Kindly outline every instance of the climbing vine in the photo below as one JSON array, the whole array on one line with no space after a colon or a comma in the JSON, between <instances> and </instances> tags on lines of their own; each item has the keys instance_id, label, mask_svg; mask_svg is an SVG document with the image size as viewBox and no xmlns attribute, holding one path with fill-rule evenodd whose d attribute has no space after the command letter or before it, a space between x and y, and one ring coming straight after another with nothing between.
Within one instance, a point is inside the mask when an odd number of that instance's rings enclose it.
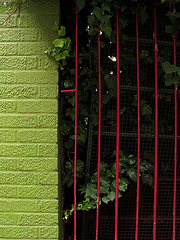
<instances>
[{"instance_id":1,"label":"climbing vine","mask_svg":"<svg viewBox=\"0 0 180 240\"><path fill-rule=\"evenodd\" d=\"M114 44L116 40L115 21L115 9L118 8L121 12L119 20L120 24L120 40L125 46L128 39L127 30L130 25L134 23L135 12L137 5L137 0L122 1L116 0L93 0L89 2L77 0L76 2L79 10L82 17L79 21L79 36L84 39L80 41L80 46L78 50L78 135L77 139L78 147L77 174L77 179L79 190L77 209L86 211L96 208L97 182L97 170L92 174L87 173L85 169L88 129L90 125L97 126L98 122L98 107L97 103L98 97L97 78L98 74L97 63L98 59L96 47L96 37L98 30L97 26L99 22L101 33L101 45L102 51L107 47L109 43ZM59 62L63 77L63 85L66 89L74 87L74 48L73 50L74 42L73 21L69 15L65 21L65 26L58 27L54 27L58 34L58 38L53 41L54 48L48 49L46 53L54 57ZM73 181L73 152L74 130L74 106L75 100L74 96L63 96L63 103L65 107L63 121L60 127L64 137L65 157L66 161L64 167L62 178L63 184L71 188ZM115 161L113 161L113 152L110 163L101 161L100 201L100 204L115 200ZM134 155L121 151L119 159L120 163L119 198L126 191L130 182L137 180L137 161ZM158 65L161 81L164 81L164 86L170 86L179 83L180 77L180 67L173 65L169 57L160 53L158 57ZM116 79L114 74L109 74L109 69L102 69L102 110L116 95ZM138 2L139 24L145 24L149 17L149 13L147 9L161 6L161 4L170 4L170 1L154 1L150 3L144 0ZM176 35L180 27L180 13L175 10L169 11L166 15L169 20L169 24L165 26L165 34ZM141 164L140 168L142 183L147 184L153 188L153 163L149 160L141 159ZM154 124L153 120L152 108L145 98L141 98L140 102L141 106L141 117L142 122L148 122L152 128ZM132 97L132 104L128 107L124 106L120 111L122 121L128 117L134 118L135 111L137 107L137 94ZM140 53L140 58L146 65L153 66L154 59L152 54L145 50ZM126 55L127 48L125 47L120 50L120 54L127 66L134 53L132 49L131 56ZM116 116L107 112L105 121L110 126L116 125ZM70 206L65 206L65 217L66 219L74 212L74 205ZM116 59L114 56L110 56L105 60L115 64ZM131 85L131 80L127 77L125 82L121 83ZM159 131L165 132L165 128L161 126ZM164 123L159 122L159 127ZM134 60L134 65L136 64L136 60ZM66 2L64 6L66 9ZM68 37L65 37L66 33Z\"/></svg>"}]
</instances>

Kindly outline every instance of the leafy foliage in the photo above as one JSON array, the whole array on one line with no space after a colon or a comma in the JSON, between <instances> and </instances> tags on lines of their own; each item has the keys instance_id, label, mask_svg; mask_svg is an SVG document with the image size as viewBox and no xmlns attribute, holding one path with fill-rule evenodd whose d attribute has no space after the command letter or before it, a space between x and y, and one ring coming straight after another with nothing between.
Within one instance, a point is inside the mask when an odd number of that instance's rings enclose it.
<instances>
[{"instance_id":1,"label":"leafy foliage","mask_svg":"<svg viewBox=\"0 0 180 240\"><path fill-rule=\"evenodd\" d=\"M100 194L99 205L103 202L107 204L115 199L115 189L116 163L115 161L110 164L106 163L102 161L100 165ZM125 155L121 151L119 161L119 197L121 197L123 193L127 190L129 185L132 180L136 182L137 178L137 158L133 155ZM97 169L89 179L83 186L79 188L80 194L83 195L83 200L77 204L77 210L83 210L87 211L91 209L95 209L97 204L97 174L98 176ZM140 167L140 175L142 179L142 183L147 184L153 188L153 164L145 160L141 160ZM64 182L65 184L66 182L69 188L73 183L73 162L68 162L63 174ZM81 162L81 165L78 165L77 178L82 180L83 175L79 173L79 169L83 170L83 162ZM65 217L66 219L72 214L74 210L73 204L71 210L65 212ZM113 154L115 157L115 152Z\"/></svg>"},{"instance_id":2,"label":"leafy foliage","mask_svg":"<svg viewBox=\"0 0 180 240\"><path fill-rule=\"evenodd\" d=\"M71 45L71 39L69 37L65 37L66 33L65 28L66 27L62 26L61 25L60 30L56 24L53 28L54 31L57 31L59 38L56 39L52 42L54 46L53 48L48 48L45 53L54 57L55 57L56 61L58 61L60 65L60 69L62 70L64 69L63 66L66 65L67 65L67 60L70 56L69 51L70 53L71 48L70 43Z\"/></svg>"}]
</instances>

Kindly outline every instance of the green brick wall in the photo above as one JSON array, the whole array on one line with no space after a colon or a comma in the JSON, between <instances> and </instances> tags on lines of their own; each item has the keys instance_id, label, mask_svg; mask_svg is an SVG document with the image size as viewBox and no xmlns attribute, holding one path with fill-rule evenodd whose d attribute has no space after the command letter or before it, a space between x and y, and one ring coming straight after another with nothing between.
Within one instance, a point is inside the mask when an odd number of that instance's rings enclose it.
<instances>
[{"instance_id":1,"label":"green brick wall","mask_svg":"<svg viewBox=\"0 0 180 240\"><path fill-rule=\"evenodd\" d=\"M26 0L22 5L20 11L13 15L5 24L0 27L0 239L58 239L58 159L57 132L58 106L57 97L58 69L57 63L43 53L51 43L55 36L52 27L55 21L58 22L59 6L59 0ZM7 16L0 12L0 23Z\"/></svg>"}]
</instances>

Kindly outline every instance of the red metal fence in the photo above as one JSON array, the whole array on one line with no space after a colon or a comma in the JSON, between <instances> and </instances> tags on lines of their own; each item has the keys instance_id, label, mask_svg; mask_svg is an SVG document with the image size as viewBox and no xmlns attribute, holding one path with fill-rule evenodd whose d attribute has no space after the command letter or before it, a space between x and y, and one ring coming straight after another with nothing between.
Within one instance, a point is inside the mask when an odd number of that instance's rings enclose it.
<instances>
[{"instance_id":1,"label":"red metal fence","mask_svg":"<svg viewBox=\"0 0 180 240\"><path fill-rule=\"evenodd\" d=\"M154 135L154 191L152 228L150 227L150 231L153 230L153 240L164 238L157 237L157 228L163 230L163 223L157 220L158 186L158 145L163 143L159 142L158 133L158 101L159 97L158 92L158 45L157 22L157 10L154 8L154 83L154 114L155 118ZM135 229L133 228L135 239L139 240L139 229L144 225L144 231L148 228L148 224L145 228L146 223L141 221L148 221L148 218L143 220L142 214L143 210L147 207L146 203L153 199L150 195L147 202L147 195L145 199L140 199L140 191L141 193L145 190L140 188L140 148L141 144L140 133L140 84L139 41L138 16L138 9L136 9L136 16L135 20L136 24L136 57L137 101L137 174L136 197L136 206ZM129 236L127 235L123 237L123 230L119 226L119 219L122 220L118 207L119 206L118 199L119 164L119 153L121 129L120 128L120 95L121 83L119 62L121 59L119 41L119 11L116 10L116 60L117 65L116 70L117 79L116 116L116 181L115 204L114 237L109 235L108 239L134 239L133 235ZM100 239L105 240L101 237L99 237L99 226L100 222L99 211L100 170L101 154L102 149L101 144L102 139L101 132L102 132L101 125L101 63L100 34L100 30L98 25L98 66L99 70L98 79L99 84L98 91L99 95L98 131L98 138L97 142L98 146L98 160L97 158L98 166L97 197L96 224L96 240ZM172 238L173 240L178 239L176 236L176 212L177 178L177 101L177 84L174 87L174 142L174 169L173 184L169 182L168 191L173 192L173 197L172 201L173 207L172 211L173 219ZM76 225L76 184L76 179L77 147L77 109L78 105L77 100L77 91L78 87L77 78L77 74L78 64L77 60L78 52L77 54L78 44L78 10L76 6L76 46L75 69L75 89L71 90L62 90L62 92L75 92L75 133L74 156L74 240L77 240ZM174 65L176 65L176 35L173 36L174 60ZM141 233L140 239L149 239L149 238ZM142 206L141 213L139 207L140 201L144 201ZM128 197L134 199L134 189L131 196L130 192ZM163 221L171 222L171 218L167 218ZM131 221L134 222L134 218L130 219L128 224L131 224ZM168 184L165 180L161 186L163 189L163 184ZM126 204L126 208L131 201L131 200ZM106 226L104 226L104 231L107 231ZM175 2L173 5L173 9L175 9ZM92 222L94 218L89 217ZM167 209L158 210L159 211L164 211ZM138 217L140 213L142 217ZM118 233L122 230L122 234ZM124 221L127 221L124 216ZM92 229L88 230L92 232ZM86 239L84 234L84 240ZM172 239L168 237L167 239Z\"/></svg>"}]
</instances>

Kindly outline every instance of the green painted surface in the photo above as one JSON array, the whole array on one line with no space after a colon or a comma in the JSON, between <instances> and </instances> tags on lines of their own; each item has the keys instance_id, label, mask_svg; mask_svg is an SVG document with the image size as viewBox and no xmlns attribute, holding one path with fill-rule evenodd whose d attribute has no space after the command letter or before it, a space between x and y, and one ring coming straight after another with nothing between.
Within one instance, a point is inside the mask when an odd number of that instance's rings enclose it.
<instances>
[{"instance_id":1,"label":"green painted surface","mask_svg":"<svg viewBox=\"0 0 180 240\"><path fill-rule=\"evenodd\" d=\"M27 0L22 5L19 13L13 15L5 24L0 27L0 146L0 239L40 239L53 240L58 239L58 171L57 167L58 157L57 134L58 104L57 99L58 67L55 61L46 56L44 52L51 43L55 34L51 29L55 21L58 22L59 6L59 0ZM0 22L4 19L4 15L0 12Z\"/></svg>"}]
</instances>

